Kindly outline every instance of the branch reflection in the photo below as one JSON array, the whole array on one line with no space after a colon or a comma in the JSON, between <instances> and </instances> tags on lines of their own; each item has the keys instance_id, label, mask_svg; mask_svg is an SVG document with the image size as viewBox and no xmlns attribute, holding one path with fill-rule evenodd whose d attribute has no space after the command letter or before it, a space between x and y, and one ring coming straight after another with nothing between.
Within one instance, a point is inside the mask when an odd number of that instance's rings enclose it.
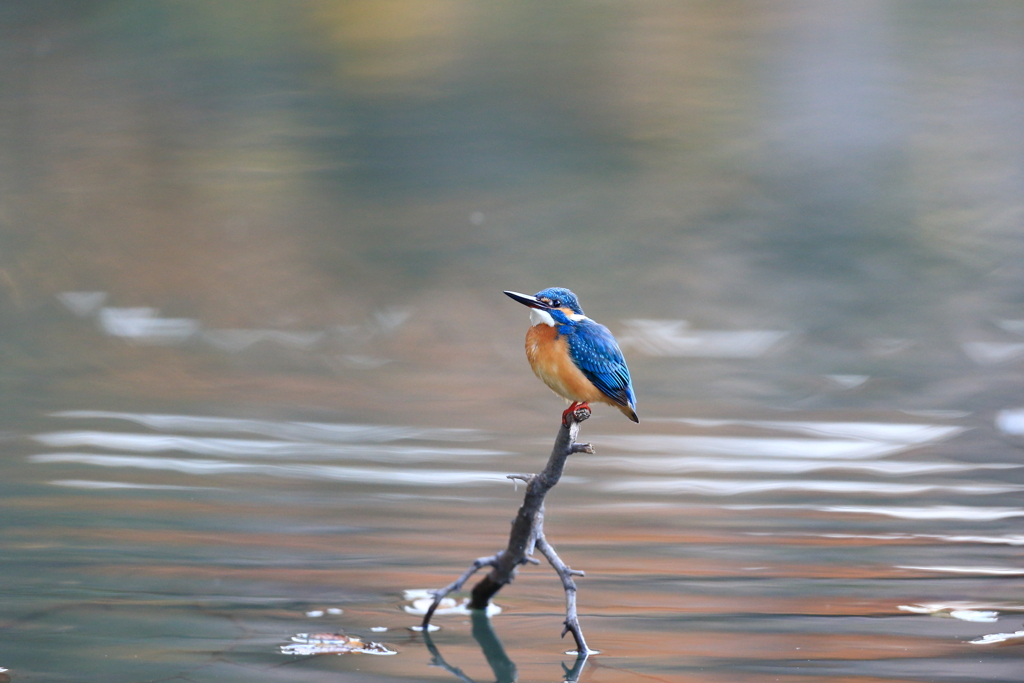
<instances>
[{"instance_id":1,"label":"branch reflection","mask_svg":"<svg viewBox=\"0 0 1024 683\"><path fill-rule=\"evenodd\" d=\"M515 683L518 673L515 663L509 658L493 629L489 618L483 610L471 610L472 636L477 641L495 677L495 683ZM428 631L422 631L424 642L432 657L431 665L442 668L465 683L477 683L459 668L448 663L441 654ZM562 663L564 683L577 683L586 663L587 655L578 655L571 668Z\"/></svg>"}]
</instances>

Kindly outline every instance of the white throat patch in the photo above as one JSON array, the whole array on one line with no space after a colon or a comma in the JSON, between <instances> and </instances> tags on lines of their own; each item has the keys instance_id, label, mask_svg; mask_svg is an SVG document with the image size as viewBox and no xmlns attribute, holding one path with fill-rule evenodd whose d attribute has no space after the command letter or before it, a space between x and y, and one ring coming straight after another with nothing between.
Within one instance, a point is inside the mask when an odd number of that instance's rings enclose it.
<instances>
[{"instance_id":1,"label":"white throat patch","mask_svg":"<svg viewBox=\"0 0 1024 683\"><path fill-rule=\"evenodd\" d=\"M531 325L545 324L554 328L557 324L549 312L541 309L531 308L530 311L530 319Z\"/></svg>"}]
</instances>

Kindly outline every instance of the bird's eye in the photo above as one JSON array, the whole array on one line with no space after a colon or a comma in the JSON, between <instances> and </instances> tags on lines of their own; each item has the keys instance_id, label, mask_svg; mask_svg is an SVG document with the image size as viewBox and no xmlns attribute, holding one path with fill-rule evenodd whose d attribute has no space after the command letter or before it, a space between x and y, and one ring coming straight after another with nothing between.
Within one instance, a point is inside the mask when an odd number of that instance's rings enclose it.
<instances>
[{"instance_id":1,"label":"bird's eye","mask_svg":"<svg viewBox=\"0 0 1024 683\"><path fill-rule=\"evenodd\" d=\"M550 302L552 306L559 307L561 306L561 302L559 299L555 299Z\"/></svg>"}]
</instances>

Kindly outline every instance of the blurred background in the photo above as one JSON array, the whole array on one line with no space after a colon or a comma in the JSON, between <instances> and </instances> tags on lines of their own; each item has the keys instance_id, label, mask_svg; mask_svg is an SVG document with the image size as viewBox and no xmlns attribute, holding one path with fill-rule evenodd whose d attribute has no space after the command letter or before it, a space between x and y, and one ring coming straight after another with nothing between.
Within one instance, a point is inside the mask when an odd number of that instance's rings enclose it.
<instances>
[{"instance_id":1,"label":"blurred background","mask_svg":"<svg viewBox=\"0 0 1024 683\"><path fill-rule=\"evenodd\" d=\"M713 400L778 405L890 398L903 407L965 406L1003 388L1024 352L1022 113L1024 13L1016 2L716 3L481 3L440 0L146 2L4 2L0 158L0 295L4 396L85 390L160 396L221 395L240 375L259 385L259 398L337 407L466 410L472 401L505 400L526 374L513 338L522 336L525 315L500 293L566 285L578 293L588 313L621 335L654 337L629 353L643 402ZM871 377L854 392L838 392L815 375ZM708 339L700 330L778 332L765 338ZM687 324L628 328L634 318Z\"/></svg>"},{"instance_id":2,"label":"blurred background","mask_svg":"<svg viewBox=\"0 0 1024 683\"><path fill-rule=\"evenodd\" d=\"M113 495L111 528L136 524L124 511L193 480L130 477L108 460L100 478L81 458L66 472L40 471L40 439L58 419L139 420L138 413L477 431L490 450L523 458L508 471L538 469L562 405L531 375L522 353L527 312L500 293L566 286L577 292L587 313L617 334L634 375L640 426L599 408L587 429L621 436L679 431L677 420L813 420L882 424L922 420L975 436L948 452L1017 467L1024 377L1024 5L1014 0L820 2L352 0L5 0L0 6L0 404L7 496L8 558L24 581L9 594L62 604L69 597L27 587L77 547L81 564L144 562L124 546L80 538L68 510L92 510ZM492 528L449 554L423 583L440 587L500 539L517 494L507 492ZM374 540L364 560L378 566L434 562L429 543L381 551ZM384 488L344 518L358 528L397 499ZM382 603L418 581L408 586L384 582L344 594ZM92 458L113 448L110 436L59 442ZM476 507L459 498L447 523L454 530L492 503L484 496ZM854 672L915 681L950 670L947 661L923 671ZM408 516L429 516L433 492L404 503ZM278 540L257 544L277 559L296 555ZM986 668L957 673L972 680L1011 680ZM312 505L332 488L287 489ZM7 611L34 626L28 603ZM291 517L261 522L293 534ZM651 449L676 456L696 447L687 445ZM1019 543L1003 540L1011 561L1019 561ZM146 583L130 599L146 602L154 588ZM984 582L965 593L992 594Z\"/></svg>"}]
</instances>

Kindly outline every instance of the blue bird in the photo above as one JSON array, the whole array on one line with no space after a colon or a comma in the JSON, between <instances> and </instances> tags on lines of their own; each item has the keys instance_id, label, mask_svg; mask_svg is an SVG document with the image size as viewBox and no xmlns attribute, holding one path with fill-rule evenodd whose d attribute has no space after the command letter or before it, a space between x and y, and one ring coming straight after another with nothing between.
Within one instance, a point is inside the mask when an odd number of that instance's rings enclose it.
<instances>
[{"instance_id":1,"label":"blue bird","mask_svg":"<svg viewBox=\"0 0 1024 683\"><path fill-rule=\"evenodd\" d=\"M639 422L630 374L619 346L608 328L586 317L574 293L567 289L555 287L543 290L532 296L510 291L503 292L516 301L530 308L531 326L526 335L526 355L535 374L557 394L573 403L563 414L563 424L567 424L568 416L578 407L588 407L589 402L599 402L614 406L634 422Z\"/></svg>"}]
</instances>

